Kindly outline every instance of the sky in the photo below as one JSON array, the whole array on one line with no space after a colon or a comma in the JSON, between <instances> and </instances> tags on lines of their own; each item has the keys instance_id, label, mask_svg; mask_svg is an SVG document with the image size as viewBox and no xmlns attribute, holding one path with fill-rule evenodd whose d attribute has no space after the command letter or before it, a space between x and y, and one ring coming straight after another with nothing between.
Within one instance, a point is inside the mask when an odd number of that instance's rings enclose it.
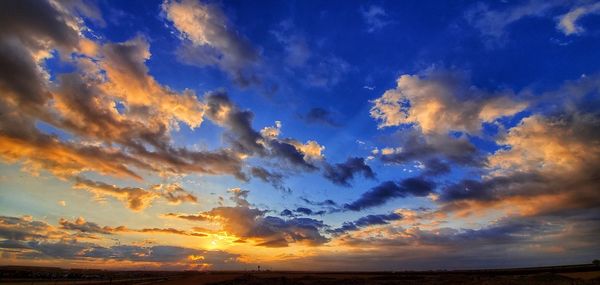
<instances>
[{"instance_id":1,"label":"sky","mask_svg":"<svg viewBox=\"0 0 600 285\"><path fill-rule=\"evenodd\" d=\"M260 268L276 270L405 270L494 268L588 263L600 256L600 42L600 3L592 1L211 1L189 0L142 1L14 0L0 3L0 264L90 268L165 270L242 270Z\"/></svg>"}]
</instances>

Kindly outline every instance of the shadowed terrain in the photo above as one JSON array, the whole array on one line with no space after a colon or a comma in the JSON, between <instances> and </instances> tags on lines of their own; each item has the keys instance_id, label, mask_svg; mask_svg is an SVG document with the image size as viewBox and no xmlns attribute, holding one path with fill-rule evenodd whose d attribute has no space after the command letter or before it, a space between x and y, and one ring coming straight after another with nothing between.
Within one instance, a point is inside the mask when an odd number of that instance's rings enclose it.
<instances>
[{"instance_id":1,"label":"shadowed terrain","mask_svg":"<svg viewBox=\"0 0 600 285\"><path fill-rule=\"evenodd\" d=\"M5 284L165 284L201 285L208 284L223 285L280 284L305 285L320 284L324 285L342 284L346 285L361 284L492 284L600 284L600 267L592 265L573 265L550 267L506 269L482 270L426 271L372 272L306 272L284 271L164 271L119 271L33 267L8 266L0 268L0 283Z\"/></svg>"}]
</instances>

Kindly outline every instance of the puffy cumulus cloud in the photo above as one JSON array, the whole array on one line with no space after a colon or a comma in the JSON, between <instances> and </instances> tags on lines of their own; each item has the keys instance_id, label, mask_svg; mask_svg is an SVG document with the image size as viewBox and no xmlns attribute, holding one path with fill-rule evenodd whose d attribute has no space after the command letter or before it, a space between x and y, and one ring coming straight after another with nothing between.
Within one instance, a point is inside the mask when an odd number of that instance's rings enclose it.
<instances>
[{"instance_id":1,"label":"puffy cumulus cloud","mask_svg":"<svg viewBox=\"0 0 600 285\"><path fill-rule=\"evenodd\" d=\"M275 125L270 127L264 127L260 132L263 137L273 138L277 138L280 135L282 126L281 121L275 121Z\"/></svg>"},{"instance_id":2,"label":"puffy cumulus cloud","mask_svg":"<svg viewBox=\"0 0 600 285\"><path fill-rule=\"evenodd\" d=\"M0 27L0 61L1 65L0 72L0 89L5 99L33 111L48 101L49 97L44 80L47 74L37 66L41 61L51 56L51 49L58 48L63 52L67 53L78 49L81 28L78 18L66 8L61 6L64 3L53 1L27 1L7 2L0 4Z\"/></svg>"},{"instance_id":3,"label":"puffy cumulus cloud","mask_svg":"<svg viewBox=\"0 0 600 285\"><path fill-rule=\"evenodd\" d=\"M424 77L417 75L403 75L398 78L396 89L392 89L385 92L382 97L375 99L371 111L371 117L379 121L379 128L394 126L407 125L414 125L426 134L446 134L451 131L456 131L479 135L483 122L491 122L505 116L511 116L523 110L528 104L517 101L514 94L510 91L496 92L487 92L467 85L460 76L446 72L433 72Z\"/></svg>"},{"instance_id":4,"label":"puffy cumulus cloud","mask_svg":"<svg viewBox=\"0 0 600 285\"><path fill-rule=\"evenodd\" d=\"M508 131L498 142L509 147L498 151L488 159L491 167L497 167L503 171L539 172L570 173L594 165L600 155L600 138L595 131L600 124L600 119L597 114L586 113L582 114L577 113L571 115L552 117L545 117L541 115L535 115L524 119L516 126Z\"/></svg>"},{"instance_id":5,"label":"puffy cumulus cloud","mask_svg":"<svg viewBox=\"0 0 600 285\"><path fill-rule=\"evenodd\" d=\"M421 197L425 197L434 192L435 188L435 183L421 177L414 177L405 179L399 182L389 181L384 182L377 186L365 192L356 200L343 206L344 209L355 211L359 211L370 208L382 205L394 198L401 198L410 196Z\"/></svg>"},{"instance_id":6,"label":"puffy cumulus cloud","mask_svg":"<svg viewBox=\"0 0 600 285\"><path fill-rule=\"evenodd\" d=\"M333 229L327 231L335 235L338 235L353 231L359 230L361 228L367 227L375 225L387 225L390 221L394 221L402 219L403 217L402 215L394 212L393 213L387 214L368 215L360 218L352 222L344 222L341 227Z\"/></svg>"},{"instance_id":7,"label":"puffy cumulus cloud","mask_svg":"<svg viewBox=\"0 0 600 285\"><path fill-rule=\"evenodd\" d=\"M290 139L285 139L284 142L293 146L298 151L302 154L305 161L317 160L321 160L324 156L322 152L326 148L320 144L316 141L312 140L307 141L306 143L302 143L296 140Z\"/></svg>"},{"instance_id":8,"label":"puffy cumulus cloud","mask_svg":"<svg viewBox=\"0 0 600 285\"><path fill-rule=\"evenodd\" d=\"M132 113L139 116L146 116L146 119L155 118L160 118L164 121L175 120L186 123L191 127L198 127L202 121L204 106L191 91L187 90L182 94L178 94L166 87L159 84L148 74L148 70L144 63L151 55L149 51L149 45L143 37L138 37L122 43L109 43L102 47L103 60L99 64L106 71L107 81L102 87L113 96L126 102Z\"/></svg>"},{"instance_id":9,"label":"puffy cumulus cloud","mask_svg":"<svg viewBox=\"0 0 600 285\"><path fill-rule=\"evenodd\" d=\"M195 151L172 147L169 132L177 129L180 122L193 128L199 126L203 119L204 105L191 91L176 92L158 83L148 72L145 62L150 56L148 44L141 36L121 43L107 43L101 45L83 37L81 31L86 29L72 8L88 16L98 11L83 4L70 5L60 2L41 2L20 1L16 3L4 3L3 11L14 11L2 17L2 37L0 59L2 63L0 88L5 95L0 100L0 107L5 116L1 122L0 140L3 146L2 159L11 162L23 162L28 170L34 172L45 169L62 178L72 177L84 171L94 171L104 174L142 179L136 170L144 170L166 174L195 172L213 174L231 174L240 179L247 179L242 170L242 160L238 154L226 149L211 151ZM69 64L73 64L75 71L67 74L55 74L55 81L50 81L50 75L44 68L43 61L58 49L62 59L70 58ZM36 126L36 120L46 123L76 137L68 140L44 134Z\"/></svg>"},{"instance_id":10,"label":"puffy cumulus cloud","mask_svg":"<svg viewBox=\"0 0 600 285\"><path fill-rule=\"evenodd\" d=\"M214 208L210 210L196 214L169 213L164 216L194 221L206 221L218 224L221 228L220 230L244 240L252 240L255 245L269 247L285 247L292 243L302 243L310 245L319 245L327 242L328 238L322 235L321 230L327 227L322 221L309 218L298 218L280 219L282 218L267 215L268 211L252 207L246 200L247 192L239 189L234 189L232 192L232 200L237 204L233 207L223 206Z\"/></svg>"},{"instance_id":11,"label":"puffy cumulus cloud","mask_svg":"<svg viewBox=\"0 0 600 285\"><path fill-rule=\"evenodd\" d=\"M356 157L350 157L343 163L339 163L332 165L326 164L324 168L324 177L336 184L347 187L351 186L350 181L354 179L355 174L362 174L365 178L374 179L376 174L372 171L371 167L365 164L364 158Z\"/></svg>"},{"instance_id":12,"label":"puffy cumulus cloud","mask_svg":"<svg viewBox=\"0 0 600 285\"><path fill-rule=\"evenodd\" d=\"M598 146L599 138L594 130L600 126L597 114L577 113L552 118L536 115L523 119L521 123L508 131L501 141L507 145L507 149L501 149L490 157L490 174L481 180L464 180L448 186L441 192L440 199L445 209L465 214L474 214L500 208L508 212L512 211L524 215L539 215L547 213L566 213L588 209L598 209L600 202L594 193L598 186L597 177L600 168L598 164L600 153Z\"/></svg>"},{"instance_id":13,"label":"puffy cumulus cloud","mask_svg":"<svg viewBox=\"0 0 600 285\"><path fill-rule=\"evenodd\" d=\"M145 38L139 36L128 41L97 43L83 36L84 21L72 15L81 14L98 18L98 10L77 4L20 1L18 5L10 2L3 11L22 11L20 19L9 15L3 18L2 38L0 60L3 64L0 88L5 95L0 100L3 119L0 123L0 158L11 163L22 163L25 169L36 174L41 170L46 170L63 179L71 179L86 171L96 172L101 174L142 180L142 171L165 176L198 173L216 175L228 174L246 182L249 178L244 171L244 159L253 155L280 160L286 164L312 171L316 169L312 161L322 158L322 146L313 141L302 143L291 138L279 139L276 134L262 134L251 127L253 113L236 107L225 94L207 94L202 101L190 90L179 92L160 84L150 75L145 63L150 58L149 45ZM174 147L171 135L183 124L193 129L199 126L205 117L227 129L226 141L231 145L222 149L193 151L185 147ZM71 73L48 74L43 63L57 48L60 52L61 60L68 59L73 68ZM65 132L63 136L51 136L39 130L39 121ZM267 179L279 188L283 188L276 173L269 176L255 170L253 175ZM175 191L163 196L175 204L181 199L193 201L192 196L177 197L181 192ZM180 5L192 3L172 2L164 5Z\"/></svg>"},{"instance_id":14,"label":"puffy cumulus cloud","mask_svg":"<svg viewBox=\"0 0 600 285\"><path fill-rule=\"evenodd\" d=\"M600 206L600 201L594 193L598 186L600 151L599 145L600 141L597 130L600 125L600 117L597 111L599 99L598 79L595 75L566 83L557 90L542 94L539 105L554 104L548 113L539 112L523 119L515 126L500 134L496 142L502 147L488 157L484 175L480 178L470 178L448 184L441 190L437 201L443 210L461 215L480 215L493 211L522 216L538 216L552 214L565 216L583 212L596 211Z\"/></svg>"},{"instance_id":15,"label":"puffy cumulus cloud","mask_svg":"<svg viewBox=\"0 0 600 285\"><path fill-rule=\"evenodd\" d=\"M174 26L179 32L184 41L178 49L178 55L181 61L185 63L201 66L213 65L218 67L229 74L235 82L243 86L258 83L259 79L254 73L253 65L260 59L257 52L247 40L232 29L232 25L220 8L213 4L205 3L195 0L184 0L182 1L165 1L162 6L167 19L172 22Z\"/></svg>"},{"instance_id":16,"label":"puffy cumulus cloud","mask_svg":"<svg viewBox=\"0 0 600 285\"><path fill-rule=\"evenodd\" d=\"M136 187L120 187L79 177L77 177L76 182L73 187L76 189L82 189L90 192L99 197L110 196L123 201L127 207L134 211L139 211L144 209L151 205L154 200L161 197L173 204L178 204L182 202L197 202L197 197L188 192L178 184L169 184L165 185L161 184L151 186L149 189L145 189Z\"/></svg>"},{"instance_id":17,"label":"puffy cumulus cloud","mask_svg":"<svg viewBox=\"0 0 600 285\"><path fill-rule=\"evenodd\" d=\"M277 217L269 216L264 215L266 212L258 209L238 206L239 207L220 207L212 209L204 214L210 217L214 220L219 221L223 230L240 238L247 239L257 239L257 246L274 247L284 247L290 244L299 242L311 245L317 245L325 243L329 240L319 232L325 226L322 221L308 218L294 218L285 220Z\"/></svg>"},{"instance_id":18,"label":"puffy cumulus cloud","mask_svg":"<svg viewBox=\"0 0 600 285\"><path fill-rule=\"evenodd\" d=\"M312 164L312 160L317 160L322 158L321 151L325 148L314 141L309 141L304 144L294 139L288 138L279 138L280 133L281 123L276 123L275 127L267 127L260 132L255 130L252 126L252 121L255 114L248 110L240 110L229 98L224 92L213 92L205 95L206 109L206 116L214 122L226 128L229 131L225 134L225 138L237 152L247 155L257 155L261 157L266 157L279 159L292 166L302 168L306 170L315 170L318 168Z\"/></svg>"},{"instance_id":19,"label":"puffy cumulus cloud","mask_svg":"<svg viewBox=\"0 0 600 285\"><path fill-rule=\"evenodd\" d=\"M580 34L580 33L584 32L584 28L578 25L577 26L577 21L581 18L587 15L598 14L600 13L600 3L591 3L591 4L575 7L565 14L559 17L559 20L557 24L557 28L559 29L566 35Z\"/></svg>"}]
</instances>

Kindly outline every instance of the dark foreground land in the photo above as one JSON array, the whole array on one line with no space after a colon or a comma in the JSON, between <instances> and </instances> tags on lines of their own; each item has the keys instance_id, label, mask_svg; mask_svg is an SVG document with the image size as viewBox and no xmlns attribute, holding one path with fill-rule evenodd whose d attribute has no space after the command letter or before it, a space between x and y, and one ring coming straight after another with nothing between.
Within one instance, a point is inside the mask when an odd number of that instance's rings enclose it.
<instances>
[{"instance_id":1,"label":"dark foreground land","mask_svg":"<svg viewBox=\"0 0 600 285\"><path fill-rule=\"evenodd\" d=\"M274 285L284 284L297 285L320 285L341 284L345 285L364 284L467 284L487 284L491 285L500 284L541 284L600 284L600 267L591 265L566 266L512 269L482 270L438 271L373 272L314 272L264 271L260 272L252 271L219 271L207 272L187 271L183 272L161 271L116 271L50 268L34 267L20 267L10 266L0 267L0 283L5 284L153 284L169 285L173 284L194 285L214 284L219 285L252 285L257 284Z\"/></svg>"}]
</instances>

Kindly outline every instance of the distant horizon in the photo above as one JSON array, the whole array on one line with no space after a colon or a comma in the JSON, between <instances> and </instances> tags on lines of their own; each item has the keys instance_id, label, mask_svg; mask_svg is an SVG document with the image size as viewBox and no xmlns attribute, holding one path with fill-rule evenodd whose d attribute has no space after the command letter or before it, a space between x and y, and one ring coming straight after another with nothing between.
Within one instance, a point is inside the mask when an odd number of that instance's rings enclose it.
<instances>
[{"instance_id":1,"label":"distant horizon","mask_svg":"<svg viewBox=\"0 0 600 285\"><path fill-rule=\"evenodd\" d=\"M600 43L600 4L593 1L366 1L130 0L3 0L0 9L0 264L59 267L191 270L241 270L258 266L280 270L366 272L519 268L588 263L600 257Z\"/></svg>"},{"instance_id":2,"label":"distant horizon","mask_svg":"<svg viewBox=\"0 0 600 285\"><path fill-rule=\"evenodd\" d=\"M90 270L113 271L117 272L138 271L165 272L248 272L276 272L283 273L287 272L292 273L390 273L399 272L408 273L413 272L417 273L424 272L454 272L477 271L494 271L527 270L561 268L575 268L584 267L597 268L597 266L591 263L585 263L581 264L571 264L542 266L526 267L504 268L492 268L448 269L434 269L412 270L404 270L400 269L396 270L385 270L379 271L375 270L371 271L355 271L333 270L328 271L310 270L305 270L265 269L257 270L257 268L251 269L225 270L201 269L182 269L162 270L141 268L128 270L128 269L121 270L112 268L80 268L76 267L72 268L23 265L0 265L0 268L11 267L34 268L62 269L65 270Z\"/></svg>"}]
</instances>

